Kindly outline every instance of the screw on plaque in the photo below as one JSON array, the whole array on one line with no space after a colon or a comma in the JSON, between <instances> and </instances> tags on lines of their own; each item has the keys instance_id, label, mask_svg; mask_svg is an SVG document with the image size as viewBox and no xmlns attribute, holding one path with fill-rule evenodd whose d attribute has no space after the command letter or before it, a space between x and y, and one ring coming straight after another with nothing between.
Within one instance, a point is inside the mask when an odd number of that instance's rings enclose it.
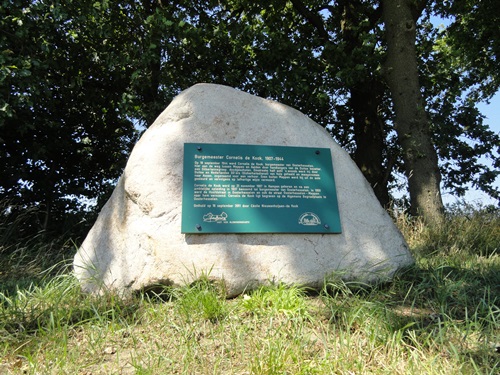
<instances>
[{"instance_id":1,"label":"screw on plaque","mask_svg":"<svg viewBox=\"0 0 500 375\"><path fill-rule=\"evenodd\" d=\"M197 149L198 151L202 151L202 147L201 146L197 146Z\"/></svg>"},{"instance_id":2,"label":"screw on plaque","mask_svg":"<svg viewBox=\"0 0 500 375\"><path fill-rule=\"evenodd\" d=\"M320 153L320 150L316 150L315 153L317 155L321 154Z\"/></svg>"},{"instance_id":3,"label":"screw on plaque","mask_svg":"<svg viewBox=\"0 0 500 375\"><path fill-rule=\"evenodd\" d=\"M196 224L196 228L199 232L200 231L202 230L202 226L200 224Z\"/></svg>"},{"instance_id":4,"label":"screw on plaque","mask_svg":"<svg viewBox=\"0 0 500 375\"><path fill-rule=\"evenodd\" d=\"M328 230L329 228L330 230L330 226L328 224L324 224L324 228Z\"/></svg>"}]
</instances>

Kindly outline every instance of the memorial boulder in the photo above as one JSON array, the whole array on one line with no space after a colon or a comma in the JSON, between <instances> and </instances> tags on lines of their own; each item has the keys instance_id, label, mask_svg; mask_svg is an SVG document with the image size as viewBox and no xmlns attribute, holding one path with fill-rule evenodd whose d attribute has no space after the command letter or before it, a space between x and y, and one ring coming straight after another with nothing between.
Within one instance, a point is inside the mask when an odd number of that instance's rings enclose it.
<instances>
[{"instance_id":1,"label":"memorial boulder","mask_svg":"<svg viewBox=\"0 0 500 375\"><path fill-rule=\"evenodd\" d=\"M74 271L84 290L93 293L112 291L124 294L158 285L187 285L203 274L223 282L229 297L273 281L319 288L330 275L337 274L347 279L370 283L390 279L396 270L414 263L402 236L376 198L371 188L349 155L337 145L323 128L298 111L284 105L247 94L228 87L210 84L198 84L179 94L143 135L134 148L113 193L75 256Z\"/></svg>"}]
</instances>

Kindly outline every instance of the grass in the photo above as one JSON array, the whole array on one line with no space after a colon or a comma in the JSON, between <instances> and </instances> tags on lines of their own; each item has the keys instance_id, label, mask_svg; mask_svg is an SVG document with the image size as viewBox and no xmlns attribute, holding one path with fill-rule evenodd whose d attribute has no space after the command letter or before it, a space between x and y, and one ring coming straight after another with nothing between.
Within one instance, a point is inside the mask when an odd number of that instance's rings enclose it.
<instances>
[{"instance_id":1,"label":"grass","mask_svg":"<svg viewBox=\"0 0 500 375\"><path fill-rule=\"evenodd\" d=\"M416 258L416 265L397 274L391 283L370 286L347 283L335 274L326 281L324 289L318 292L281 284L263 287L233 299L226 299L224 289L202 274L197 282L183 288L165 288L138 294L126 300L110 295L98 297L82 294L78 284L68 271L68 248L63 246L62 261L41 275L39 271L56 258L52 250L49 260L41 254L55 246L32 243L14 248L0 248L0 374L359 374L497 374L500 369L500 218L499 211L473 210L451 214L442 228L425 228L418 222L401 216L396 219Z\"/></svg>"}]
</instances>

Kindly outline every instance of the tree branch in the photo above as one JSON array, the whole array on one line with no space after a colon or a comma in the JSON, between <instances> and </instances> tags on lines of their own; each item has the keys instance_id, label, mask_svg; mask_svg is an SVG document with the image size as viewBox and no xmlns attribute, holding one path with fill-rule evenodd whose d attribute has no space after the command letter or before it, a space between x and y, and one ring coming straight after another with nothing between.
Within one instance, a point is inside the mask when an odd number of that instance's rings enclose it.
<instances>
[{"instance_id":1,"label":"tree branch","mask_svg":"<svg viewBox=\"0 0 500 375\"><path fill-rule=\"evenodd\" d=\"M411 8L411 12L415 22L419 19L429 2L428 0L415 0L412 5Z\"/></svg>"},{"instance_id":2,"label":"tree branch","mask_svg":"<svg viewBox=\"0 0 500 375\"><path fill-rule=\"evenodd\" d=\"M323 41L325 43L329 41L329 35L324 26L322 18L317 14L311 11L306 7L302 1L298 0L290 0L293 6L306 20L316 28L320 37Z\"/></svg>"}]
</instances>

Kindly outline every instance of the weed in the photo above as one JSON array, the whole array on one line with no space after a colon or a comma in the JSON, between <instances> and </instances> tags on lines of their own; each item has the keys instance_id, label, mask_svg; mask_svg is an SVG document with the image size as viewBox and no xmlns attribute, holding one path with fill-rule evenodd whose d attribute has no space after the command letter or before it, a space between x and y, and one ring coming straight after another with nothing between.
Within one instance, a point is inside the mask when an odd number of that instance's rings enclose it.
<instances>
[{"instance_id":1,"label":"weed","mask_svg":"<svg viewBox=\"0 0 500 375\"><path fill-rule=\"evenodd\" d=\"M176 307L179 314L183 316L189 321L198 318L206 319L213 322L219 321L225 317L227 313L227 307L225 301L225 297L224 289L219 282L211 280L207 276L203 276L189 285L181 289L177 293L178 299L176 302Z\"/></svg>"}]
</instances>

